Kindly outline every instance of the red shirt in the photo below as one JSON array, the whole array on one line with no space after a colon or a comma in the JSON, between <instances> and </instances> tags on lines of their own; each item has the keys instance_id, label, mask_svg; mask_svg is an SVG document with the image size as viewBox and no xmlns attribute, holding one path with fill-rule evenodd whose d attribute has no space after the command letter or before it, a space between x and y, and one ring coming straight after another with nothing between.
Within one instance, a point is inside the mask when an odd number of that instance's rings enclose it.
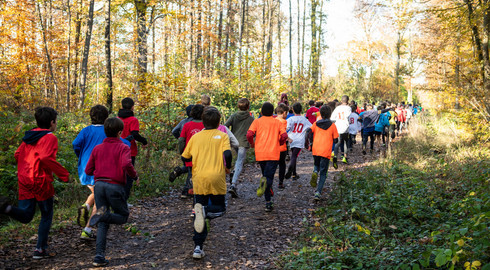
<instances>
[{"instance_id":1,"label":"red shirt","mask_svg":"<svg viewBox=\"0 0 490 270\"><path fill-rule=\"evenodd\" d=\"M132 131L139 131L139 122L137 118L133 116L129 116L131 117L124 118L120 118L123 122L124 123L124 127L123 131L121 135L122 138L125 138L130 135ZM131 156L133 157L137 156L138 150L136 142L136 140L131 140Z\"/></svg>"},{"instance_id":2,"label":"red shirt","mask_svg":"<svg viewBox=\"0 0 490 270\"><path fill-rule=\"evenodd\" d=\"M358 107L356 110L357 114L361 114L360 113L365 111L365 109Z\"/></svg>"},{"instance_id":3,"label":"red shirt","mask_svg":"<svg viewBox=\"0 0 490 270\"><path fill-rule=\"evenodd\" d=\"M56 136L51 133L48 133L32 144L22 143L16 151L14 155L17 162L19 193L19 200L32 199L34 198L38 201L43 201L53 197L55 192L52 182L54 181L53 176L54 172L62 182L68 182L69 178L69 173L61 164L56 161L56 156L58 149L58 142ZM36 128L31 131L50 131L46 129Z\"/></svg>"},{"instance_id":4,"label":"red shirt","mask_svg":"<svg viewBox=\"0 0 490 270\"><path fill-rule=\"evenodd\" d=\"M185 138L186 142L186 146L193 135L197 134L199 132L204 129L204 126L201 120L201 122L190 121L183 126L180 137ZM185 162L185 165L189 167L192 167L192 162Z\"/></svg>"},{"instance_id":5,"label":"red shirt","mask_svg":"<svg viewBox=\"0 0 490 270\"><path fill-rule=\"evenodd\" d=\"M306 116L312 125L317 119L317 116L313 115L313 113L318 112L319 112L319 108L315 107L316 106L312 106L307 110L306 115Z\"/></svg>"},{"instance_id":6,"label":"red shirt","mask_svg":"<svg viewBox=\"0 0 490 270\"><path fill-rule=\"evenodd\" d=\"M204 129L204 126L202 122L196 122L192 121L185 124L182 129L180 137L185 138L186 140L186 146L192 136Z\"/></svg>"},{"instance_id":7,"label":"red shirt","mask_svg":"<svg viewBox=\"0 0 490 270\"><path fill-rule=\"evenodd\" d=\"M86 175L94 175L95 182L99 181L103 181L114 184L125 185L126 183L126 174L133 178L137 178L137 174L132 164L130 148L122 142L119 138L113 137L109 137L104 139L103 143L96 146L93 150L85 169Z\"/></svg>"}]
</instances>

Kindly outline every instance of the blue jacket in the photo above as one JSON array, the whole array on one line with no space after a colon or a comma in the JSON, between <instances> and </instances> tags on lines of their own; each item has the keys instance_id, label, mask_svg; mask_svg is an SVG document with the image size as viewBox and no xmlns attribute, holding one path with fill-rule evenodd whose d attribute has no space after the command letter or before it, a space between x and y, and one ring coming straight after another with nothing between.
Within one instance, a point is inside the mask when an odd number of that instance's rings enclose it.
<instances>
[{"instance_id":1,"label":"blue jacket","mask_svg":"<svg viewBox=\"0 0 490 270\"><path fill-rule=\"evenodd\" d=\"M74 151L78 158L78 174L82 185L94 185L94 181L93 176L88 176L85 172L85 168L87 164L93 149L97 145L101 144L106 137L103 125L91 125L86 127L80 132L72 143ZM130 142L126 140L121 139L126 145L130 146Z\"/></svg>"}]
</instances>

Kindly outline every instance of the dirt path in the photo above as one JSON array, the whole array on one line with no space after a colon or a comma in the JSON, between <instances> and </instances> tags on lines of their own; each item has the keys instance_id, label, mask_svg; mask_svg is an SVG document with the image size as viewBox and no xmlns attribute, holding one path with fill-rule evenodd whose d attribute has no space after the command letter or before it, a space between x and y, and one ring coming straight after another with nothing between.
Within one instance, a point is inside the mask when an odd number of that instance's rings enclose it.
<instances>
[{"instance_id":1,"label":"dirt path","mask_svg":"<svg viewBox=\"0 0 490 270\"><path fill-rule=\"evenodd\" d=\"M274 184L275 198L275 210L270 213L264 212L264 199L255 196L260 170L255 164L246 164L239 187L239 199L228 198L227 215L211 221L211 229L205 244L206 257L198 261L192 259L193 243L192 239L193 227L191 218L192 200L181 200L176 192L171 192L162 197L140 202L132 208L129 223L141 233L133 234L120 226L112 226L108 236L107 257L110 261L108 269L145 269L149 268L166 269L260 269L277 268L275 261L280 254L285 252L301 231L303 217L309 217L312 210L327 203L325 199L317 203L312 200L314 189L309 186L309 179L313 166L313 159L310 152L303 151L300 155L297 170L300 176L300 180L286 180L286 189L282 190L277 189L277 173ZM40 261L31 259L36 240L34 236L28 240L20 239L11 241L6 249L0 250L0 269L91 269L96 243L79 240L80 228L71 223L64 229L51 233L50 247L58 254L53 258ZM354 153L349 165L340 164L337 171L330 166L327 182L331 182L339 172L364 166L374 158L370 155L362 156L359 142L354 147Z\"/></svg>"}]
</instances>

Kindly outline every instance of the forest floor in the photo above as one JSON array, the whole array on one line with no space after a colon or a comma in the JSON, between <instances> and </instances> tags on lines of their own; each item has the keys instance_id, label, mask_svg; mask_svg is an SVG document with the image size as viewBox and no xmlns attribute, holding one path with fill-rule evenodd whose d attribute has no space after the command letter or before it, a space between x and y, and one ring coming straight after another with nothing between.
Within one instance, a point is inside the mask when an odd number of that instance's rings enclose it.
<instances>
[{"instance_id":1,"label":"forest floor","mask_svg":"<svg viewBox=\"0 0 490 270\"><path fill-rule=\"evenodd\" d=\"M256 197L256 190L260 176L260 170L257 164L246 164L238 186L239 198L234 199L227 195L228 200L227 213L222 217L211 221L211 228L204 246L206 256L200 260L195 260L191 257L194 246L192 239L193 223L190 215L192 208L192 199L179 199L179 190L171 191L163 196L140 201L131 208L128 224L124 226L111 226L108 237L106 258L110 261L107 269L204 269L275 269L280 268L278 261L280 255L286 251L302 232L304 218L309 219L315 209L328 203L328 190L335 179L341 172L354 169L361 169L370 163L379 153L361 155L359 139L354 146L354 153L349 159L349 165L340 162L337 171L330 165L323 199L317 203L313 199L314 189L308 184L313 167L312 152L302 151L298 160L297 171L301 179L296 180L285 180L286 187L283 191L278 189L277 171L274 183L274 197L275 209L270 213L264 211L264 197ZM58 254L54 257L39 261L31 259L36 241L36 234L29 239L11 239L0 252L0 269L84 269L91 268L95 250L95 241L86 241L78 239L82 229L76 225L75 221L67 221L65 228L50 232L50 249Z\"/></svg>"}]
</instances>

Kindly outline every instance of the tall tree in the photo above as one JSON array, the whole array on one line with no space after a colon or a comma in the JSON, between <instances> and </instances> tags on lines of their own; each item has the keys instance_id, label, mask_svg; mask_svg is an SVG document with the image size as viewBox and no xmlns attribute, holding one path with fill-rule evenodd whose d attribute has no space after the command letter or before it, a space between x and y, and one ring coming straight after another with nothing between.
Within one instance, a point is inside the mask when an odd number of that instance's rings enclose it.
<instances>
[{"instance_id":1,"label":"tall tree","mask_svg":"<svg viewBox=\"0 0 490 270\"><path fill-rule=\"evenodd\" d=\"M312 0L311 3L311 39L312 37L311 46L310 63L311 73L312 87L315 88L318 84L319 62L318 46L318 42L317 31L318 31L316 23L317 12L318 0Z\"/></svg>"},{"instance_id":2,"label":"tall tree","mask_svg":"<svg viewBox=\"0 0 490 270\"><path fill-rule=\"evenodd\" d=\"M136 42L137 48L137 59L138 63L137 68L137 90L146 90L146 82L148 58L147 37L148 32L147 29L147 16L148 0L135 0L134 4L135 4L137 23L137 38Z\"/></svg>"},{"instance_id":3,"label":"tall tree","mask_svg":"<svg viewBox=\"0 0 490 270\"><path fill-rule=\"evenodd\" d=\"M106 13L105 37L105 43L106 65L106 70L107 92L107 106L109 110L109 113L112 113L113 105L113 82L112 78L111 55L111 0L107 0L105 5Z\"/></svg>"},{"instance_id":4,"label":"tall tree","mask_svg":"<svg viewBox=\"0 0 490 270\"><path fill-rule=\"evenodd\" d=\"M87 26L85 40L83 55L82 65L81 72L80 96L79 108L82 108L84 106L86 91L86 87L88 68L88 62L90 46L91 39L92 35L92 31L94 19L94 0L90 0L88 17L87 20Z\"/></svg>"}]
</instances>

